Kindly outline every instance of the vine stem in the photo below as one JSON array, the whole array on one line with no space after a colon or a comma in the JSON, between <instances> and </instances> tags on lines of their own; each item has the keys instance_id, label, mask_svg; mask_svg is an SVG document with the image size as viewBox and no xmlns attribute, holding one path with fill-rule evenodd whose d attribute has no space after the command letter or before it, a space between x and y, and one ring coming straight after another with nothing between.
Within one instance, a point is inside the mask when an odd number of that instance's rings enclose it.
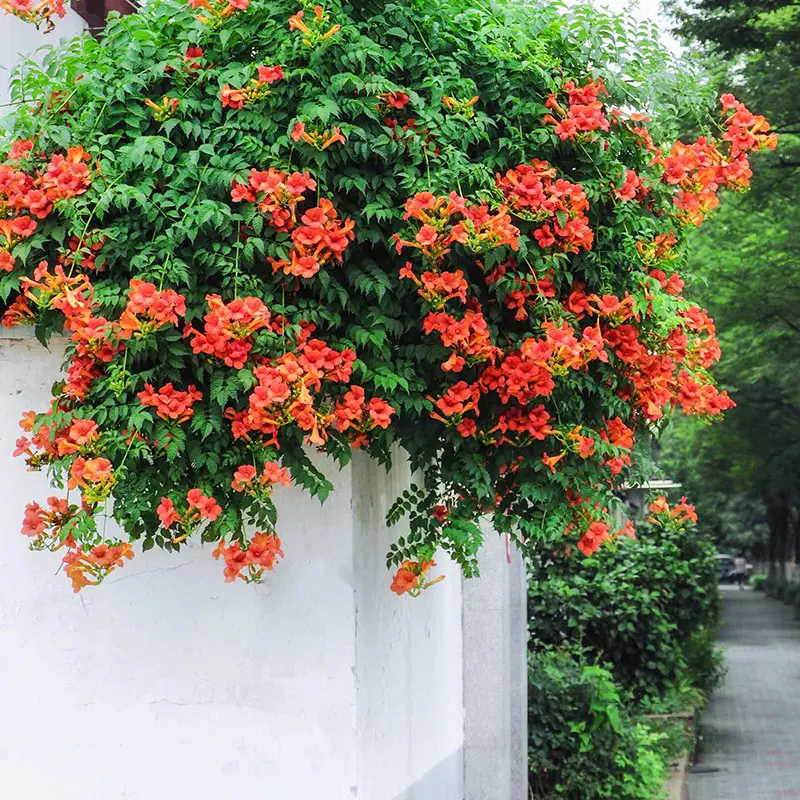
<instances>
[{"instance_id":1,"label":"vine stem","mask_svg":"<svg viewBox=\"0 0 800 800\"><path fill-rule=\"evenodd\" d=\"M434 61L438 63L435 55L430 48L426 38L423 33L416 20L411 16L411 21L416 29L422 43L429 54Z\"/></svg>"},{"instance_id":2,"label":"vine stem","mask_svg":"<svg viewBox=\"0 0 800 800\"><path fill-rule=\"evenodd\" d=\"M123 176L121 174L115 179L105 188L95 204L95 205L87 218L86 224L78 241L78 247L81 247L88 233L91 223L94 218L95 214L106 194L108 192L120 181ZM73 260L70 269L70 276L72 276L75 266L75 260Z\"/></svg>"},{"instance_id":3,"label":"vine stem","mask_svg":"<svg viewBox=\"0 0 800 800\"><path fill-rule=\"evenodd\" d=\"M234 267L235 271L234 276L234 298L238 300L239 284L239 258L241 247L241 222L237 232L237 241L235 249L235 258Z\"/></svg>"},{"instance_id":4,"label":"vine stem","mask_svg":"<svg viewBox=\"0 0 800 800\"><path fill-rule=\"evenodd\" d=\"M131 432L130 437L130 441L126 449L125 453L121 462L116 468L118 470L123 467L132 448L136 433L135 427Z\"/></svg>"},{"instance_id":5,"label":"vine stem","mask_svg":"<svg viewBox=\"0 0 800 800\"><path fill-rule=\"evenodd\" d=\"M168 267L169 261L169 255L164 260L162 267L160 271L159 284L158 290L159 292L163 289L163 285L166 275Z\"/></svg>"},{"instance_id":6,"label":"vine stem","mask_svg":"<svg viewBox=\"0 0 800 800\"><path fill-rule=\"evenodd\" d=\"M66 107L73 96L77 93L80 87L78 84L64 100L64 102L56 109L54 109L43 125L34 137L34 141L38 140L43 134L49 125L61 110Z\"/></svg>"}]
</instances>

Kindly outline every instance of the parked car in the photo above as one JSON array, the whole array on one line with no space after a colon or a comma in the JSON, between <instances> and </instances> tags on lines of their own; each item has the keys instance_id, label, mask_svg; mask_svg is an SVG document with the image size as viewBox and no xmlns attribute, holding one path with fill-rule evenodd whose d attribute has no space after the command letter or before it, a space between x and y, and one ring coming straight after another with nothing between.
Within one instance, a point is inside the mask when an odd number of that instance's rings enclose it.
<instances>
[{"instance_id":1,"label":"parked car","mask_svg":"<svg viewBox=\"0 0 800 800\"><path fill-rule=\"evenodd\" d=\"M733 582L734 556L726 554L718 554L717 556L719 564L719 581L722 583L729 583Z\"/></svg>"}]
</instances>

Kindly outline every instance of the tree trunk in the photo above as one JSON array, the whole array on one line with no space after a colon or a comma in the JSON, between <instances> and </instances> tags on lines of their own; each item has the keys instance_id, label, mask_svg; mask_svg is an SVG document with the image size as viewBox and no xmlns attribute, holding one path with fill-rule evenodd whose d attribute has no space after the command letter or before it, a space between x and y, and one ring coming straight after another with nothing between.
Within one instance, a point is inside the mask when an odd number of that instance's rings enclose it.
<instances>
[{"instance_id":1,"label":"tree trunk","mask_svg":"<svg viewBox=\"0 0 800 800\"><path fill-rule=\"evenodd\" d=\"M777 516L774 505L769 503L767 509L767 521L769 532L767 547L768 574L767 583L769 589L772 590L777 586L778 581L777 566L776 562L777 558L777 549L778 535Z\"/></svg>"},{"instance_id":2,"label":"tree trunk","mask_svg":"<svg viewBox=\"0 0 800 800\"><path fill-rule=\"evenodd\" d=\"M800 523L798 520L798 510L796 506L792 508L790 516L790 523L794 531L794 564L800 564Z\"/></svg>"},{"instance_id":3,"label":"tree trunk","mask_svg":"<svg viewBox=\"0 0 800 800\"><path fill-rule=\"evenodd\" d=\"M791 508L788 497L784 492L768 500L767 519L769 530L768 557L769 566L768 577L768 583L778 594L782 594L787 578L786 562L789 554L790 536L790 522Z\"/></svg>"},{"instance_id":4,"label":"tree trunk","mask_svg":"<svg viewBox=\"0 0 800 800\"><path fill-rule=\"evenodd\" d=\"M780 583L783 589L782 596L785 592L785 588L788 581L788 577L787 563L789 559L790 531L790 510L788 502L780 506L779 519L779 553L780 575Z\"/></svg>"}]
</instances>

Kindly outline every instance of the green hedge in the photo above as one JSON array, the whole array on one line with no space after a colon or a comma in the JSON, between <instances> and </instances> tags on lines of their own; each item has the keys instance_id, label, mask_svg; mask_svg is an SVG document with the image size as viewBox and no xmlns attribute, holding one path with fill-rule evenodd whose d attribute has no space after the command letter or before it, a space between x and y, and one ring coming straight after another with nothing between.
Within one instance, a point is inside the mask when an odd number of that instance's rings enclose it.
<instances>
[{"instance_id":1,"label":"green hedge","mask_svg":"<svg viewBox=\"0 0 800 800\"><path fill-rule=\"evenodd\" d=\"M529 620L531 647L580 645L591 661L608 663L616 681L638 701L648 696L663 696L671 686L688 675L696 686L707 694L721 677L720 660L713 647L719 612L718 571L713 543L692 528L663 528L645 523L638 525L638 539L619 539L586 560L578 554L543 552L531 559L529 579Z\"/></svg>"},{"instance_id":2,"label":"green hedge","mask_svg":"<svg viewBox=\"0 0 800 800\"><path fill-rule=\"evenodd\" d=\"M664 734L656 733L631 717L610 671L600 666L587 664L578 653L562 650L532 654L529 660L529 762L531 795L536 799L592 800L596 798L613 798L617 800L658 800L667 774Z\"/></svg>"},{"instance_id":3,"label":"green hedge","mask_svg":"<svg viewBox=\"0 0 800 800\"><path fill-rule=\"evenodd\" d=\"M766 574L760 573L762 574L755 574L750 577L748 583L754 590L759 591L764 591L766 587L767 578Z\"/></svg>"}]
</instances>

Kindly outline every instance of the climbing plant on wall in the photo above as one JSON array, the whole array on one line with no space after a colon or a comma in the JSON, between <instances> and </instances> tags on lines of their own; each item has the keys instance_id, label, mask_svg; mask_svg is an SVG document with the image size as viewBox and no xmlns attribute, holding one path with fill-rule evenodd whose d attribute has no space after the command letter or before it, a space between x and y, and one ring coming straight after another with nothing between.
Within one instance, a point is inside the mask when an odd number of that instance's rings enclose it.
<instances>
[{"instance_id":1,"label":"climbing plant on wall","mask_svg":"<svg viewBox=\"0 0 800 800\"><path fill-rule=\"evenodd\" d=\"M710 318L681 297L682 236L716 207L719 190L747 188L750 151L776 144L767 123L729 96L714 110L700 88L670 70L669 58L646 37L587 10L461 0L313 5L301 0L153 0L137 14L112 20L98 41L85 37L48 56L44 69L23 66L14 88L21 107L8 126L9 152L0 169L0 293L6 304L4 325L30 324L43 342L60 331L69 337L64 377L55 384L51 407L25 414L16 452L35 470L47 469L60 495L28 505L22 529L35 548L60 552L75 589L98 582L133 555L131 541L109 538L105 520L113 517L130 540L175 551L192 538L214 543L227 580L261 581L291 547L291 531L280 532L273 493L292 481L323 500L332 488L312 449L344 465L358 447L387 466L398 444L424 476L394 503L388 522L409 518L409 528L388 553L395 592L416 594L432 583L433 556L444 549L472 576L484 517L518 543L567 539L589 555L615 534L605 516L614 489L674 407L711 418L732 404L707 373L719 354ZM682 125L704 134L689 143L674 140Z\"/></svg>"}]
</instances>

